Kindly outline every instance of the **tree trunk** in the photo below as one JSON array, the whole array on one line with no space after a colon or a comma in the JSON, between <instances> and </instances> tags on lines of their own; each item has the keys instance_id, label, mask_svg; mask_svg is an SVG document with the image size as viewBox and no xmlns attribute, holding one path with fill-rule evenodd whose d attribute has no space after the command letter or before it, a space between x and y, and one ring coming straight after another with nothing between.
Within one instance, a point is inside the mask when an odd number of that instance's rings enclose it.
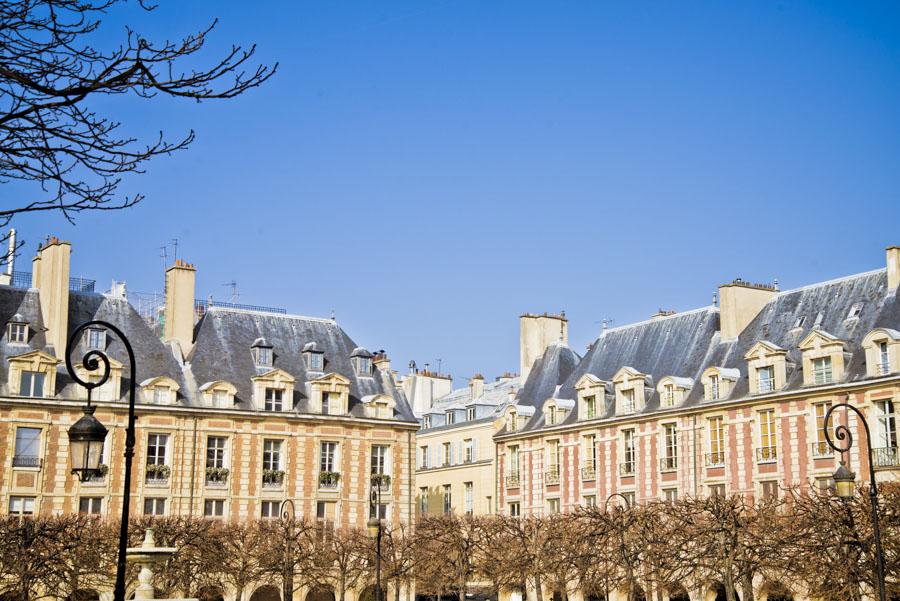
<instances>
[{"instance_id":1,"label":"tree trunk","mask_svg":"<svg viewBox=\"0 0 900 601\"><path fill-rule=\"evenodd\" d=\"M749 574L745 574L742 578L742 601L754 601L754 596L752 582L752 578Z\"/></svg>"},{"instance_id":2,"label":"tree trunk","mask_svg":"<svg viewBox=\"0 0 900 601\"><path fill-rule=\"evenodd\" d=\"M534 577L535 591L535 597L536 601L543 601L542 582L541 577L539 573L535 573ZM527 596L527 590L526 592L526 598Z\"/></svg>"}]
</instances>

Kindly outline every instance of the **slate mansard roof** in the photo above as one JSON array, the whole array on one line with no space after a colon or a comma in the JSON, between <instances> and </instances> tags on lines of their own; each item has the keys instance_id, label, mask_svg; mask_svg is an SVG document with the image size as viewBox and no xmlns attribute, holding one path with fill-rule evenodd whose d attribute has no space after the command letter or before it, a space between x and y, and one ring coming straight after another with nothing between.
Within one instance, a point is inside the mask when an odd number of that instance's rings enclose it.
<instances>
[{"instance_id":1,"label":"slate mansard roof","mask_svg":"<svg viewBox=\"0 0 900 601\"><path fill-rule=\"evenodd\" d=\"M701 405L704 401L703 372L710 367L723 368L741 374L726 400L739 400L749 395L749 383L746 354L756 343L764 340L786 349L789 368L786 384L778 393L803 389L802 359L798 344L815 329L828 333L844 342L849 357L842 383L866 379L865 351L861 346L863 338L875 328L900 329L900 299L896 290L888 292L886 269L872 271L777 293L734 340L722 341L719 332L719 308L711 306L607 330L591 345L587 354L565 376L556 390L552 388L553 375L566 372L551 365L560 360L549 353L539 359L520 395L520 403L541 408L548 399L577 399L576 383L587 373L609 383L620 369L626 366L648 376L645 387L649 394L646 404L637 416L660 411L660 400L656 386L663 377L693 378L693 386L680 407ZM615 398L610 387L595 419L615 418ZM537 410L523 431L534 431L545 427L542 412ZM559 425L573 424L579 419L577 406Z\"/></svg>"},{"instance_id":2,"label":"slate mansard roof","mask_svg":"<svg viewBox=\"0 0 900 601\"><path fill-rule=\"evenodd\" d=\"M171 378L179 385L177 406L203 406L200 389L203 384L219 380L228 381L237 388L235 410L254 410L251 378L265 372L254 365L250 348L255 339L262 337L273 346L274 367L289 372L295 379L295 412L307 412L307 381L328 373L337 373L351 380L349 411L351 415L363 415L361 399L369 395L384 394L392 397L396 404L395 419L415 423L415 419L402 392L394 387L392 377L377 370L371 377L357 376L351 364L351 353L359 347L333 320L211 307L195 326L195 346L183 365L172 349L160 339L158 332L142 318L128 301L100 294L69 291L68 336L82 323L93 320L106 320L121 329L130 342L136 355L136 382L160 376ZM0 325L4 325L19 313L29 325L28 344L9 344L7 328L3 328L0 340L0 394L10 394L7 383L10 357L37 350L47 351L38 290L0 286ZM311 342L325 355L325 371L307 375L301 355L302 349ZM66 398L78 398L62 361L57 370L57 395ZM107 336L109 357L128 365L126 349L113 333ZM123 397L128 392L130 369L123 370L121 390ZM73 353L73 360L81 357Z\"/></svg>"}]
</instances>

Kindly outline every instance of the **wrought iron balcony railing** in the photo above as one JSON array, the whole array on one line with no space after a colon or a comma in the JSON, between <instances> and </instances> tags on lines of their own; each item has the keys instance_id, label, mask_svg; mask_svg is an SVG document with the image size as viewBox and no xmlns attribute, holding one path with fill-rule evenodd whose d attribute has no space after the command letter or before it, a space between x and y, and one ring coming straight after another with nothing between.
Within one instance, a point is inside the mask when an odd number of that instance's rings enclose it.
<instances>
[{"instance_id":1,"label":"wrought iron balcony railing","mask_svg":"<svg viewBox=\"0 0 900 601\"><path fill-rule=\"evenodd\" d=\"M558 466L549 466L544 477L545 483L548 485L552 485L559 484L560 477L559 472Z\"/></svg>"},{"instance_id":2,"label":"wrought iron balcony railing","mask_svg":"<svg viewBox=\"0 0 900 601\"><path fill-rule=\"evenodd\" d=\"M721 467L725 465L725 455L724 451L716 451L718 452L707 453L705 457L707 467Z\"/></svg>"},{"instance_id":3,"label":"wrought iron balcony railing","mask_svg":"<svg viewBox=\"0 0 900 601\"><path fill-rule=\"evenodd\" d=\"M520 485L520 478L518 472L514 472L516 473L512 473L506 477L506 488L518 488Z\"/></svg>"},{"instance_id":4,"label":"wrought iron balcony railing","mask_svg":"<svg viewBox=\"0 0 900 601\"><path fill-rule=\"evenodd\" d=\"M594 460L589 460L584 463L581 470L581 476L582 480L596 480L596 466Z\"/></svg>"},{"instance_id":5,"label":"wrought iron balcony railing","mask_svg":"<svg viewBox=\"0 0 900 601\"><path fill-rule=\"evenodd\" d=\"M756 458L758 463L764 463L773 462L777 460L777 447L773 446L763 447L756 449Z\"/></svg>"},{"instance_id":6,"label":"wrought iron balcony railing","mask_svg":"<svg viewBox=\"0 0 900 601\"><path fill-rule=\"evenodd\" d=\"M629 476L634 475L635 469L635 461L628 461L619 464L619 472L621 476Z\"/></svg>"},{"instance_id":7,"label":"wrought iron balcony railing","mask_svg":"<svg viewBox=\"0 0 900 601\"><path fill-rule=\"evenodd\" d=\"M834 453L832 448L824 441L815 442L811 443L811 453L814 458L823 458L832 457Z\"/></svg>"},{"instance_id":8,"label":"wrought iron balcony railing","mask_svg":"<svg viewBox=\"0 0 900 601\"><path fill-rule=\"evenodd\" d=\"M893 447L873 448L873 465L877 468L896 467L900 466L900 447Z\"/></svg>"},{"instance_id":9,"label":"wrought iron balcony railing","mask_svg":"<svg viewBox=\"0 0 900 601\"><path fill-rule=\"evenodd\" d=\"M678 464L677 457L673 456L668 457L664 457L659 460L660 467L660 471L664 472L673 471L677 470Z\"/></svg>"},{"instance_id":10,"label":"wrought iron balcony railing","mask_svg":"<svg viewBox=\"0 0 900 601\"><path fill-rule=\"evenodd\" d=\"M40 468L42 465L42 459L36 456L20 455L15 455L13 458L13 467L21 467Z\"/></svg>"}]
</instances>

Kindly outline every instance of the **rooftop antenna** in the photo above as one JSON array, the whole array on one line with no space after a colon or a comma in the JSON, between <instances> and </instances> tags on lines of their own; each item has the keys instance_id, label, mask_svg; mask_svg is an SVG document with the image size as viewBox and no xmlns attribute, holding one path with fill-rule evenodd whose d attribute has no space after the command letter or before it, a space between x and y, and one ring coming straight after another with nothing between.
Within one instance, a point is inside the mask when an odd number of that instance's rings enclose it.
<instances>
[{"instance_id":1,"label":"rooftop antenna","mask_svg":"<svg viewBox=\"0 0 900 601\"><path fill-rule=\"evenodd\" d=\"M424 371L426 372L430 371L428 369L430 365L430 363L425 363L424 366Z\"/></svg>"},{"instance_id":2,"label":"rooftop antenna","mask_svg":"<svg viewBox=\"0 0 900 601\"><path fill-rule=\"evenodd\" d=\"M223 284L222 287L231 287L231 303L236 304L239 295L237 289L237 284L236 280L232 279L231 281Z\"/></svg>"},{"instance_id":3,"label":"rooftop antenna","mask_svg":"<svg viewBox=\"0 0 900 601\"><path fill-rule=\"evenodd\" d=\"M440 374L441 374L442 359L441 358L437 358L436 360L438 365L437 373Z\"/></svg>"},{"instance_id":4,"label":"rooftop antenna","mask_svg":"<svg viewBox=\"0 0 900 601\"><path fill-rule=\"evenodd\" d=\"M712 299L712 305L714 306L718 306L718 296L717 292L713 292Z\"/></svg>"},{"instance_id":5,"label":"rooftop antenna","mask_svg":"<svg viewBox=\"0 0 900 601\"><path fill-rule=\"evenodd\" d=\"M331 311L331 319L332 321L336 321L336 313L334 308L332 308Z\"/></svg>"},{"instance_id":6,"label":"rooftop antenna","mask_svg":"<svg viewBox=\"0 0 900 601\"><path fill-rule=\"evenodd\" d=\"M176 237L171 240L171 242L174 248L173 250L174 256L174 260L178 261L178 238Z\"/></svg>"}]
</instances>

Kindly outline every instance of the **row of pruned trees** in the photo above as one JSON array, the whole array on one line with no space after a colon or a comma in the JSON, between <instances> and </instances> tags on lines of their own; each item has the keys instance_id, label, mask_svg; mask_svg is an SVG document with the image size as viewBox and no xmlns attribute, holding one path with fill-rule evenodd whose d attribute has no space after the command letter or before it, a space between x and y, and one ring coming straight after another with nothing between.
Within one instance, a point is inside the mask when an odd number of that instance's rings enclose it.
<instances>
[{"instance_id":1,"label":"row of pruned trees","mask_svg":"<svg viewBox=\"0 0 900 601\"><path fill-rule=\"evenodd\" d=\"M420 518L414 527L386 528L382 543L382 575L400 601L400 591L413 585L419 594L465 598L476 586L498 591L555 591L565 596L578 589L586 596L602 597L610 591L625 591L630 601L646 598L667 599L719 585L728 601L752 601L759 582L785 585L804 596L861 600L864 593L874 591L875 562L868 494L861 494L851 501L842 501L830 494L812 493L752 504L746 497L715 497L639 505L633 508L584 508L572 513L524 518L439 516ZM262 583L283 585L283 575L292 571L294 590L328 588L342 601L349 590L359 591L374 582L375 541L363 530L328 528L315 521L285 520L230 522L182 517L138 519L131 530L131 546L138 545L147 526L153 525L158 545L178 548L166 567L157 571L155 586L163 596L203 597L208 589L247 594ZM0 596L28 601L45 597L74 598L80 589L111 590L115 571L118 528L116 522L77 515L0 520ZM883 486L880 509L889 595L900 595L900 485ZM133 585L137 569L130 565L128 579Z\"/></svg>"}]
</instances>

